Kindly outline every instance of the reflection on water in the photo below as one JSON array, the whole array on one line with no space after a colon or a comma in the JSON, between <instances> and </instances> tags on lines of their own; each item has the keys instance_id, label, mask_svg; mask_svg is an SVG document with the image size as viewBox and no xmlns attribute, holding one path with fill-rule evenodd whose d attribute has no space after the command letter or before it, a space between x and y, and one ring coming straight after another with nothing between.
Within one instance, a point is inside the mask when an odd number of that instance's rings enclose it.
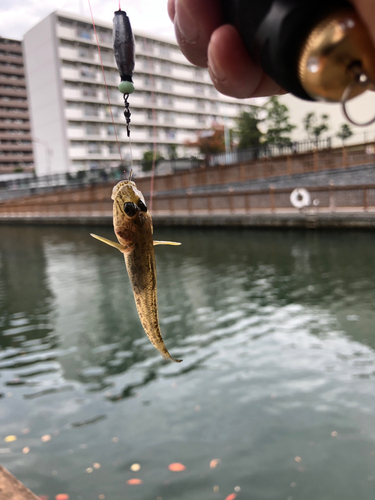
<instances>
[{"instance_id":1,"label":"reflection on water","mask_svg":"<svg viewBox=\"0 0 375 500\"><path fill-rule=\"evenodd\" d=\"M154 499L223 499L235 491L238 499L374 499L375 490L375 426L374 422L375 342L374 235L370 232L344 232L229 230L156 230L155 238L182 241L182 247L157 247L159 307L163 336L172 355L185 360L181 365L165 362L151 345L140 326L121 254L88 237L93 228L0 227L0 461L40 496L68 493L71 499ZM169 472L170 462L183 462L185 472ZM144 481L138 486L126 484L131 477ZM93 231L111 238L110 228ZM129 470L133 462L142 465L139 473ZM211 459L221 459L216 468L210 468ZM9 435L17 436L16 442L3 441Z\"/></svg>"}]
</instances>

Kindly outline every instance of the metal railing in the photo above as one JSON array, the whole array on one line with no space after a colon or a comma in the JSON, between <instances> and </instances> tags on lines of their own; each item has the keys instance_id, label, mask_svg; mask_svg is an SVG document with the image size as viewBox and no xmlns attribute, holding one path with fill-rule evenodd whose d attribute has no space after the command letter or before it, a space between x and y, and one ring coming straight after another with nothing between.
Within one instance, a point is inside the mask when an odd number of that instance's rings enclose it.
<instances>
[{"instance_id":1,"label":"metal railing","mask_svg":"<svg viewBox=\"0 0 375 500\"><path fill-rule=\"evenodd\" d=\"M220 165L196 168L192 170L181 171L155 177L153 189L157 192L164 192L192 188L198 186L209 186L213 187L218 185L233 184L259 179L266 179L297 174L302 174L327 170L369 165L375 165L375 150L374 143L366 143L346 148L316 150L305 153L274 157L263 157L252 161L235 163L228 165ZM136 180L138 188L145 193L150 190L150 177L143 177Z\"/></svg>"},{"instance_id":2,"label":"metal railing","mask_svg":"<svg viewBox=\"0 0 375 500\"><path fill-rule=\"evenodd\" d=\"M266 190L252 190L236 191L230 188L227 192L193 193L161 195L156 194L153 201L153 214L169 215L236 214L273 213L298 213L298 209L293 207L290 201L291 188L276 189L271 188ZM110 198L111 185L71 192L62 192L38 197L34 196L15 201L0 203L0 217L36 217L40 218L57 217L112 217L112 202ZM309 191L312 202L310 206L303 210L317 213L330 212L375 212L375 185L337 186L312 187Z\"/></svg>"},{"instance_id":3,"label":"metal railing","mask_svg":"<svg viewBox=\"0 0 375 500\"><path fill-rule=\"evenodd\" d=\"M331 138L324 138L326 139L315 140L296 141L285 144L261 144L258 146L241 150L235 150L227 153L223 153L210 156L209 161L209 166L222 165L226 165L234 163L251 161L266 157L284 156L298 154L331 148Z\"/></svg>"},{"instance_id":4,"label":"metal railing","mask_svg":"<svg viewBox=\"0 0 375 500\"><path fill-rule=\"evenodd\" d=\"M251 180L314 172L363 165L375 165L375 144L371 142L348 147L329 149L315 149L314 151L291 153L280 156L271 155L247 159L241 157L242 152L232 153L238 157L231 158L235 163L227 164L219 164L212 166L204 166L203 162L195 159L190 161L186 170L181 170L177 169L178 160L171 160L171 170L177 170L170 174L160 175L155 176L154 185L154 191L163 191L185 189L203 185L212 186L223 184L238 183ZM119 181L124 167L112 169L108 172L100 169L96 170L78 172L74 175L68 174L59 174L0 182L0 199L8 199L13 191L19 196L59 189L69 189L96 184L104 184L108 181ZM149 191L151 182L151 175L135 178L138 188L143 192ZM300 142L298 147L300 151L310 143ZM246 154L253 154L253 150L249 150Z\"/></svg>"}]
</instances>

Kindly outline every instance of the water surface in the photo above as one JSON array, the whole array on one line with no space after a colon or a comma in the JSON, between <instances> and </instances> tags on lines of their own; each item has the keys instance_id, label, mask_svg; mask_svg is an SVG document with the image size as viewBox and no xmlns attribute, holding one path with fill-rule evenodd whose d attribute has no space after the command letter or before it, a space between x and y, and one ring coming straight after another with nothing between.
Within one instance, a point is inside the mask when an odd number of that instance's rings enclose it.
<instances>
[{"instance_id":1,"label":"water surface","mask_svg":"<svg viewBox=\"0 0 375 500\"><path fill-rule=\"evenodd\" d=\"M37 494L52 498L66 492L73 500L123 500L220 500L235 492L238 499L307 500L373 500L375 493L375 339L374 234L370 232L155 229L155 239L180 240L182 247L156 247L161 328L170 354L184 360L180 365L164 361L148 341L140 325L121 253L89 237L91 231L113 239L111 228L12 227L0 225L0 462ZM175 461L186 465L186 471L170 472L167 466ZM132 477L143 480L139 486L126 484ZM138 473L130 470L133 463L142 465ZM11 434L18 438L11 443L4 440ZM219 459L215 468L209 468L212 459Z\"/></svg>"}]
</instances>

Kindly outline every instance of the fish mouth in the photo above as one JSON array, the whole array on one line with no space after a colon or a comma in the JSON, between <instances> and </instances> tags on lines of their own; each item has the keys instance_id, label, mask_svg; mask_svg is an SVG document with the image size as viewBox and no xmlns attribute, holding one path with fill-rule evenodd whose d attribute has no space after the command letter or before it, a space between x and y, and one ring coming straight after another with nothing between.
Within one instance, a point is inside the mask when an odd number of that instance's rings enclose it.
<instances>
[{"instance_id":1,"label":"fish mouth","mask_svg":"<svg viewBox=\"0 0 375 500\"><path fill-rule=\"evenodd\" d=\"M115 200L119 193L123 191L130 196L128 201L134 201L130 199L132 197L131 194L133 192L133 188L134 188L138 191L136 187L136 185L133 181L126 180L122 181L121 181L114 186L112 191L111 200Z\"/></svg>"},{"instance_id":2,"label":"fish mouth","mask_svg":"<svg viewBox=\"0 0 375 500\"><path fill-rule=\"evenodd\" d=\"M111 198L120 209L129 217L134 217L140 211L147 212L147 206L144 198L142 193L137 189L136 184L132 181L127 180L125 181L121 181L115 185L113 189Z\"/></svg>"}]
</instances>

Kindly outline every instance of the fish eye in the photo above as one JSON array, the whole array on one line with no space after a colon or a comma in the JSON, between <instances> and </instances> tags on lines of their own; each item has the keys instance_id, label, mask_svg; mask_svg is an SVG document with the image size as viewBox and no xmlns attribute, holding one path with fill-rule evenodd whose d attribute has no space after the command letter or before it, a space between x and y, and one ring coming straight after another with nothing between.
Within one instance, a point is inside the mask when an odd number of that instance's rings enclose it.
<instances>
[{"instance_id":1,"label":"fish eye","mask_svg":"<svg viewBox=\"0 0 375 500\"><path fill-rule=\"evenodd\" d=\"M138 206L131 202L126 202L124 205L124 211L127 216L131 217L135 216L138 211Z\"/></svg>"},{"instance_id":2,"label":"fish eye","mask_svg":"<svg viewBox=\"0 0 375 500\"><path fill-rule=\"evenodd\" d=\"M139 207L141 211L146 212L147 212L147 207L144 202L140 199L138 203L138 207Z\"/></svg>"}]
</instances>

